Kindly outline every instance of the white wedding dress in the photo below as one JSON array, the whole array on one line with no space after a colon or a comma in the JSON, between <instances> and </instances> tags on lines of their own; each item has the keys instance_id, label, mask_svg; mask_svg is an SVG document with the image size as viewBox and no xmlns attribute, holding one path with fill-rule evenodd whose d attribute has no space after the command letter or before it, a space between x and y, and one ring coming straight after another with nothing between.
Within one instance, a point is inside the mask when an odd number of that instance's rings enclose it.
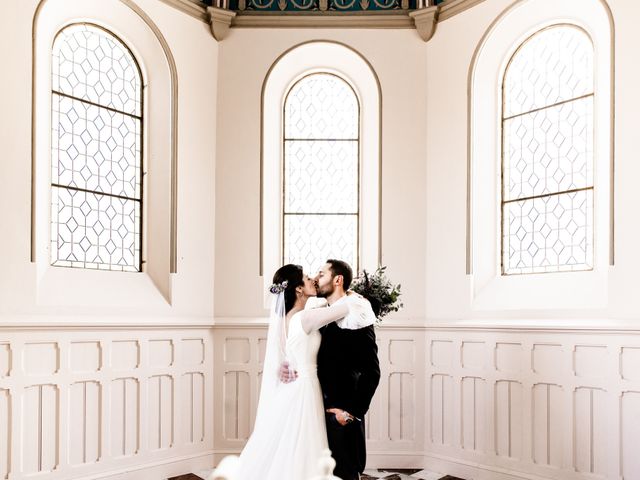
<instances>
[{"instance_id":1,"label":"white wedding dress","mask_svg":"<svg viewBox=\"0 0 640 480\"><path fill-rule=\"evenodd\" d=\"M273 302L264 363L259 404L253 432L233 469L232 480L309 480L321 474L319 463L324 450L328 448L322 392L317 375L317 354L322 340L319 328L334 321L342 328L355 329L371 325L376 321L369 302L357 296L346 296L336 301L330 307L303 310L291 316L287 334L284 307L284 298L281 292ZM298 372L298 379L286 384L279 381L279 368L286 359L292 368Z\"/></svg>"},{"instance_id":2,"label":"white wedding dress","mask_svg":"<svg viewBox=\"0 0 640 480\"><path fill-rule=\"evenodd\" d=\"M303 330L301 320L304 310L291 317L285 345L286 356L291 365L298 373L297 380L288 384L280 383L276 388L268 412L254 430L240 457L237 480L307 480L319 475L318 462L324 449L328 449L322 393L316 371L316 359L322 336L318 330L313 330L308 334Z\"/></svg>"}]
</instances>

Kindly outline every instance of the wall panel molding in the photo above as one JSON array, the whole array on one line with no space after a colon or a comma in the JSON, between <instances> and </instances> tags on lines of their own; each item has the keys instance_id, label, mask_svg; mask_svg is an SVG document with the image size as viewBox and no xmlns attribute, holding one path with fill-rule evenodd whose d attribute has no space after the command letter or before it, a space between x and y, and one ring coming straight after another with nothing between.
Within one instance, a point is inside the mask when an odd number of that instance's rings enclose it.
<instances>
[{"instance_id":1,"label":"wall panel molding","mask_svg":"<svg viewBox=\"0 0 640 480\"><path fill-rule=\"evenodd\" d=\"M496 326L398 327L387 324L376 330L381 370L381 381L366 419L368 468L387 467L426 468L468 478L584 480L598 478L621 480L623 471L625 479L640 478L640 462L633 452L640 439L636 420L640 413L640 338L626 330L600 328L583 330L563 327L516 328ZM240 326L214 325L215 434L216 458L240 451L252 427L257 400L266 325L250 324Z\"/></svg>"},{"instance_id":2,"label":"wall panel molding","mask_svg":"<svg viewBox=\"0 0 640 480\"><path fill-rule=\"evenodd\" d=\"M71 384L69 394L69 430L77 433L69 437L69 464L76 465L98 462L102 454L101 433L102 427L102 385L95 381L82 381Z\"/></svg>"},{"instance_id":3,"label":"wall panel molding","mask_svg":"<svg viewBox=\"0 0 640 480\"><path fill-rule=\"evenodd\" d=\"M640 375L636 374L640 366L640 337L606 329L571 330L542 328L537 329L483 328L416 329L416 335L425 334L427 347L425 368L427 396L425 435L425 463L422 467L463 477L502 479L513 478L569 480L583 480L598 478L615 480L640 478L640 463L633 451L640 439L640 429L634 419L640 418ZM443 381L450 381L454 388L450 400L443 399ZM453 430L453 442L443 442L441 432L449 424ZM459 352L451 362L437 360L450 357L448 351ZM443 414L449 407L453 416L443 421ZM486 349L477 348L483 341ZM487 442L484 449L478 440Z\"/></svg>"},{"instance_id":4,"label":"wall panel molding","mask_svg":"<svg viewBox=\"0 0 640 480\"><path fill-rule=\"evenodd\" d=\"M640 424L637 420L640 416L640 391L636 390L626 390L620 393L620 424L621 442L619 455L620 459L620 474L622 479L626 480L630 480L637 477L640 471L640 457L637 453L638 438L640 438Z\"/></svg>"},{"instance_id":5,"label":"wall panel molding","mask_svg":"<svg viewBox=\"0 0 640 480\"><path fill-rule=\"evenodd\" d=\"M6 377L10 375L12 367L12 354L11 345L8 343L0 343L0 378Z\"/></svg>"},{"instance_id":6,"label":"wall panel molding","mask_svg":"<svg viewBox=\"0 0 640 480\"><path fill-rule=\"evenodd\" d=\"M424 336L414 330L380 328L376 332L380 358L381 380L365 420L369 457L375 462L376 457L394 458L391 464L401 466L420 465L424 447L425 385L424 366L426 362ZM214 330L214 358L215 404L214 415L216 452L240 452L252 429L255 417L266 334L266 326L245 325L241 328L216 326Z\"/></svg>"},{"instance_id":7,"label":"wall panel molding","mask_svg":"<svg viewBox=\"0 0 640 480\"><path fill-rule=\"evenodd\" d=\"M111 478L136 479L153 471L163 478L189 471L188 458L204 469L211 466L213 446L213 346L211 329L73 329L4 331L0 340L0 388L0 479L22 480L43 474L50 480L73 478ZM12 365L12 357L20 360Z\"/></svg>"},{"instance_id":8,"label":"wall panel molding","mask_svg":"<svg viewBox=\"0 0 640 480\"><path fill-rule=\"evenodd\" d=\"M522 458L522 412L523 406L522 389L522 385L519 381L503 380L499 380L495 382L494 405L494 426L495 430L494 437L495 441L494 446L496 455L509 458L516 460Z\"/></svg>"},{"instance_id":9,"label":"wall panel molding","mask_svg":"<svg viewBox=\"0 0 640 480\"><path fill-rule=\"evenodd\" d=\"M486 440L484 427L485 427L484 419L485 405L486 401L485 394L485 378L470 376L466 376L461 379L460 385L461 389L460 421L461 425L461 447L465 450L470 450L479 452L483 452L486 447L485 442Z\"/></svg>"},{"instance_id":10,"label":"wall panel molding","mask_svg":"<svg viewBox=\"0 0 640 480\"><path fill-rule=\"evenodd\" d=\"M381 332L388 331L435 332L475 332L517 334L539 333L562 334L584 334L597 333L601 335L640 335L640 323L635 320L617 320L604 318L584 319L576 319L570 322L559 319L520 319L502 320L493 322L486 320L447 320L439 318L394 318L385 321L377 330ZM268 324L268 317L215 317L210 325L214 329L255 329L266 328Z\"/></svg>"},{"instance_id":11,"label":"wall panel molding","mask_svg":"<svg viewBox=\"0 0 640 480\"><path fill-rule=\"evenodd\" d=\"M10 390L0 388L0 479L8 479L11 471L11 453L12 431L12 400Z\"/></svg>"},{"instance_id":12,"label":"wall panel molding","mask_svg":"<svg viewBox=\"0 0 640 480\"><path fill-rule=\"evenodd\" d=\"M160 328L164 330L194 330L212 328L212 320L208 316L198 320L183 317L163 318L120 317L116 320L112 317L98 317L71 319L67 316L59 318L51 315L45 322L39 317L28 315L21 315L2 319L0 326L0 332L16 332L50 330L61 331L81 330L86 331L120 331L124 329L134 331L154 331Z\"/></svg>"},{"instance_id":13,"label":"wall panel molding","mask_svg":"<svg viewBox=\"0 0 640 480\"><path fill-rule=\"evenodd\" d=\"M149 378L148 401L149 409L147 414L149 433L149 448L155 450L170 449L174 442L175 417L174 401L174 378L170 375L156 375Z\"/></svg>"},{"instance_id":14,"label":"wall panel molding","mask_svg":"<svg viewBox=\"0 0 640 480\"><path fill-rule=\"evenodd\" d=\"M59 466L59 432L60 426L58 414L60 403L60 392L57 385L49 384L37 384L28 386L24 389L23 406L23 428L22 459L21 468L27 474L35 474L52 472Z\"/></svg>"},{"instance_id":15,"label":"wall panel molding","mask_svg":"<svg viewBox=\"0 0 640 480\"><path fill-rule=\"evenodd\" d=\"M182 375L183 381L182 391L183 393L183 410L186 414L187 427L183 431L183 441L193 444L203 442L205 438L205 422L207 418L205 414L205 377L204 373L198 372L188 372Z\"/></svg>"}]
</instances>

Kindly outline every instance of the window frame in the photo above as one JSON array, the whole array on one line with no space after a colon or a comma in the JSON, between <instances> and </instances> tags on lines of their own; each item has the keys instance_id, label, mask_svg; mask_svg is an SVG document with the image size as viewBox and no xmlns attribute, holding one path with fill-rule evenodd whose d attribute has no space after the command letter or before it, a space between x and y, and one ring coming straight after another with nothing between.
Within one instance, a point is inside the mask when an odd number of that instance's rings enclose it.
<instances>
[{"instance_id":1,"label":"window frame","mask_svg":"<svg viewBox=\"0 0 640 480\"><path fill-rule=\"evenodd\" d=\"M470 294L470 311L476 314L507 315L514 311L527 311L546 316L565 315L568 310L584 312L604 308L608 303L608 284L610 263L613 259L613 143L614 29L611 13L602 0L566 0L550 6L543 0L530 0L511 5L489 26L476 48L469 66L468 84L467 243L467 271ZM595 184L594 213L594 270L570 272L558 272L553 275L501 275L500 195L501 185L501 90L499 86L508 61L521 43L535 32L557 23L569 23L581 28L589 34L594 46L595 91L594 114L594 180Z\"/></svg>"},{"instance_id":2,"label":"window frame","mask_svg":"<svg viewBox=\"0 0 640 480\"><path fill-rule=\"evenodd\" d=\"M317 71L337 73L354 87L361 100L360 191L360 269L375 270L381 261L381 207L382 187L381 178L382 95L380 82L375 71L367 59L353 48L340 42L324 40L313 40L298 44L284 51L267 70L263 83L261 96L260 129L260 238L257 270L263 285L263 307L268 310L270 303L268 289L274 271L281 266L282 198L282 137L282 120L284 96L294 81L304 75Z\"/></svg>"},{"instance_id":3,"label":"window frame","mask_svg":"<svg viewBox=\"0 0 640 480\"><path fill-rule=\"evenodd\" d=\"M177 69L172 52L157 25L141 11L117 0L104 0L109 7L79 0L65 1L49 0L38 5L33 22L32 122L31 205L31 261L36 281L34 297L39 306L58 308L61 313L93 312L99 306L106 315L127 311L166 312L172 305L172 267L175 229L176 201L175 195L177 164ZM145 122L145 138L142 146L146 161L142 173L144 180L144 236L141 245L146 261L141 272L110 271L76 268L58 268L51 265L51 164L52 120L51 57L53 41L59 31L74 23L90 23L106 29L122 41L133 52L147 86L153 81L153 89L144 89L144 118L154 118L154 122ZM124 323L139 324L139 318L132 317Z\"/></svg>"},{"instance_id":4,"label":"window frame","mask_svg":"<svg viewBox=\"0 0 640 480\"><path fill-rule=\"evenodd\" d=\"M282 150L283 154L282 169L282 194L281 217L281 239L282 265L288 262L285 255L286 251L286 219L287 215L325 215L329 216L348 215L356 217L356 230L354 254L355 265L351 265L355 272L359 269L361 253L360 231L361 213L361 143L362 139L361 122L361 100L355 87L345 78L338 73L326 69L309 72L294 80L287 90L284 97L282 117ZM332 76L343 82L351 91L356 102L357 108L357 136L355 140L357 147L356 192L356 213L329 212L315 213L304 212L296 213L286 213L287 165L286 154L287 142L296 141L328 141L332 139L288 139L286 130L287 114L287 108L289 96L296 86L305 80L316 75L327 75Z\"/></svg>"},{"instance_id":5,"label":"window frame","mask_svg":"<svg viewBox=\"0 0 640 480\"><path fill-rule=\"evenodd\" d=\"M510 244L505 244L505 216L504 209L506 204L521 201L531 201L529 200L511 200L505 201L505 191L508 181L505 177L506 161L505 134L505 123L513 117L505 117L505 108L507 101L505 86L510 67L525 45L536 37L550 30L563 27L576 29L585 35L591 45L594 74L594 82L595 84L595 50L592 38L586 30L579 25L563 22L548 25L536 31L523 40L516 48L508 60L502 73L500 89L501 93L500 127L501 141L500 147L501 171L500 240L501 244L500 257L501 275L530 275L544 273L577 272L593 270L593 266L595 253L594 248L595 237L594 228L595 192L595 177L590 187L585 187L577 190L591 190L592 194L591 203L591 245L592 243L590 265L583 268L563 268L559 266L554 270L545 271L517 272L510 273L506 272L505 261L505 249L509 248ZM560 103L570 103L588 96L593 99L591 114L594 114L596 97L595 85L591 84L591 94L571 98ZM595 118L591 124L591 130L592 147L590 168L594 171L595 133ZM547 110L555 107L559 104L553 104L519 113L518 116L525 116L537 111ZM538 198L566 194L568 190L549 194L537 195ZM537 269L534 265L526 269Z\"/></svg>"},{"instance_id":6,"label":"window frame","mask_svg":"<svg viewBox=\"0 0 640 480\"><path fill-rule=\"evenodd\" d=\"M139 139L140 159L140 164L138 168L140 187L140 199L133 198L129 199L139 203L139 217L136 221L139 234L139 256L137 264L130 265L137 270L128 270L124 268L113 268L113 264L105 264L108 268L67 265L59 265L54 263L54 252L53 248L54 240L50 239L52 246L50 253L51 266L59 268L78 268L91 270L114 271L141 273L146 262L145 257L146 252L144 248L145 214L144 215L145 202L144 181L146 164L145 159L145 133L146 129L145 114L146 81L142 70L140 61L125 41L106 27L89 21L68 23L57 31L53 39L51 53L52 58L56 43L63 32L68 29L77 26L84 26L100 30L117 42L122 49L129 53L133 61L140 84L139 98L137 99L140 103L140 135ZM54 95L66 96L84 104L91 104L100 109L117 111L99 104L67 95L54 89L52 83L51 88L52 100ZM87 189L76 189L87 193L115 197L119 196L97 191L91 191ZM53 187L62 188L69 190L71 188L60 185L54 185L51 179L51 188L50 205L53 206ZM118 111L119 114L137 118L134 114ZM53 155L54 149L51 145L51 168L53 168ZM53 117L53 100L49 116ZM55 126L54 121L51 117L51 127ZM50 79L53 84L53 71ZM50 219L51 226L54 220Z\"/></svg>"}]
</instances>

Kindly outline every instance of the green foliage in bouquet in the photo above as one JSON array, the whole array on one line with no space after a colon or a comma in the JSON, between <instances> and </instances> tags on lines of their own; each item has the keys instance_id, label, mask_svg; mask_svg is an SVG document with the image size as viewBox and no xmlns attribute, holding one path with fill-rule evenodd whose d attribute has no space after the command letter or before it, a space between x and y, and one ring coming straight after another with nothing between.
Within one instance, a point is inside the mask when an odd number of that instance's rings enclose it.
<instances>
[{"instance_id":1,"label":"green foliage in bouquet","mask_svg":"<svg viewBox=\"0 0 640 480\"><path fill-rule=\"evenodd\" d=\"M385 275L386 266L381 266L371 275L365 270L357 277L352 282L351 289L369 300L376 315L379 323L388 313L400 310L404 306L400 300L399 301L401 285L393 285L391 281Z\"/></svg>"}]
</instances>

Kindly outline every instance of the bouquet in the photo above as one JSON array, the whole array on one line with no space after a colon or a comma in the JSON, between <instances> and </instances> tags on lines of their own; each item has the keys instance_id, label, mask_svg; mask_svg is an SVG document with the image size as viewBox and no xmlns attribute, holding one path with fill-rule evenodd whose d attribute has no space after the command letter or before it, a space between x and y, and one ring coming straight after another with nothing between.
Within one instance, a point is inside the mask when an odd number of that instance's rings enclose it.
<instances>
[{"instance_id":1,"label":"bouquet","mask_svg":"<svg viewBox=\"0 0 640 480\"><path fill-rule=\"evenodd\" d=\"M385 275L386 266L381 266L371 275L365 270L357 277L353 281L350 289L361 295L369 301L375 314L380 322L388 313L400 310L404 305L399 301L401 284L393 285L391 281Z\"/></svg>"}]
</instances>

